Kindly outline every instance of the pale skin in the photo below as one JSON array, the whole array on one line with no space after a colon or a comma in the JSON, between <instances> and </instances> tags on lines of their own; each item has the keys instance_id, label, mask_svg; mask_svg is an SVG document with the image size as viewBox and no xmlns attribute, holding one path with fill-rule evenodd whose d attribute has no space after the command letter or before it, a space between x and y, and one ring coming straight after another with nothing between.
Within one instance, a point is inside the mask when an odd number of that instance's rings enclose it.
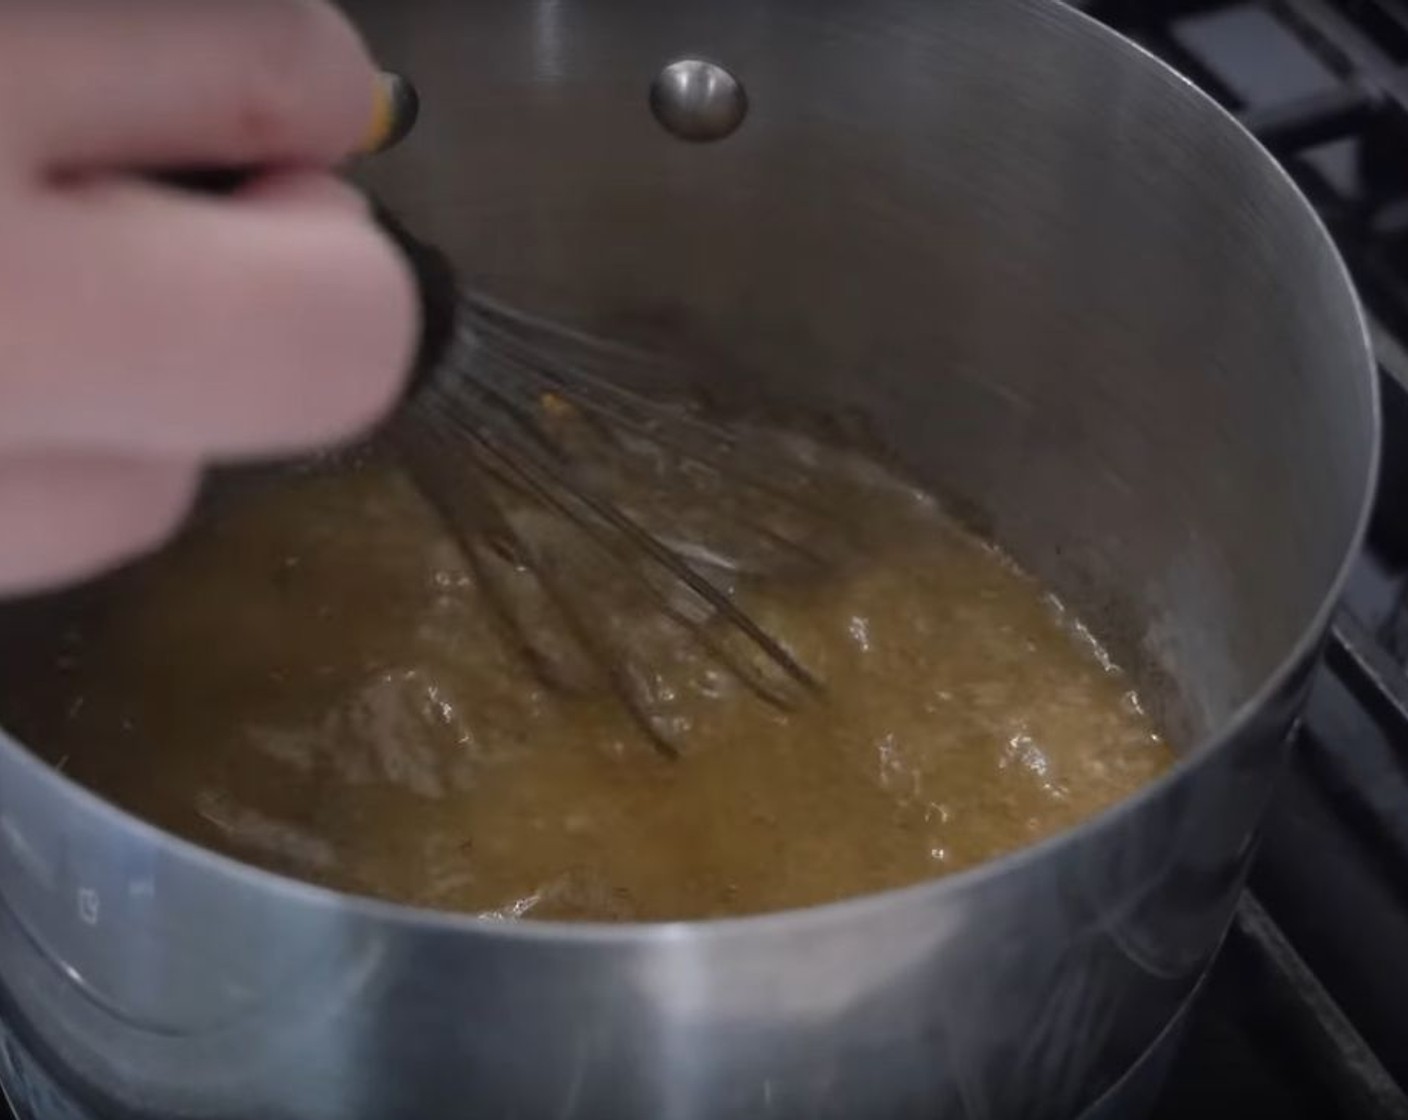
<instances>
[{"instance_id":1,"label":"pale skin","mask_svg":"<svg viewBox=\"0 0 1408 1120\"><path fill-rule=\"evenodd\" d=\"M414 347L417 327L412 281L403 260L370 221L365 201L335 174L367 133L376 71L365 47L344 18L322 0L6 0L0 14L0 594L24 593L83 579L156 547L179 527L206 466L341 443L372 425L395 402ZM160 185L152 173L210 165L262 168L249 185L231 197L202 196Z\"/></svg>"}]
</instances>

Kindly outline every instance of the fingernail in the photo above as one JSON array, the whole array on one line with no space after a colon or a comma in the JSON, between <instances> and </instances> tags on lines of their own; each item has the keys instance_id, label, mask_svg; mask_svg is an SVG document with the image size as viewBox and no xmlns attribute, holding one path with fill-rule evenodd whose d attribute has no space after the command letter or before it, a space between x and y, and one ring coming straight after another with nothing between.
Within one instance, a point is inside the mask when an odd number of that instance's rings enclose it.
<instances>
[{"instance_id":1,"label":"fingernail","mask_svg":"<svg viewBox=\"0 0 1408 1120\"><path fill-rule=\"evenodd\" d=\"M409 79L391 71L383 71L378 74L374 90L373 115L371 124L359 150L363 154L375 154L395 146L411 132L418 118L420 99L417 91Z\"/></svg>"}]
</instances>

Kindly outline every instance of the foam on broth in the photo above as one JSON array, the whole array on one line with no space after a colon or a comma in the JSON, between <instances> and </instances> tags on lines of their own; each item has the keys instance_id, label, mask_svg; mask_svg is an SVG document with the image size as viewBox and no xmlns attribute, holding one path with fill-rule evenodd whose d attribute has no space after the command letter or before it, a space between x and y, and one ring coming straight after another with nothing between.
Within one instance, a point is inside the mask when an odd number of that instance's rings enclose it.
<instances>
[{"instance_id":1,"label":"foam on broth","mask_svg":"<svg viewBox=\"0 0 1408 1120\"><path fill-rule=\"evenodd\" d=\"M870 464L837 473L821 496L863 539L863 559L812 579L737 580L731 590L827 684L824 696L787 710L759 701L698 647L674 641L654 657L650 692L682 755L664 758L609 694L566 695L544 683L503 636L460 554L428 505L390 461L373 456L235 493L167 552L112 579L38 646L26 643L26 682L2 697L0 720L74 778L165 828L250 862L347 890L428 906L512 917L629 920L695 918L797 907L921 880L975 864L1075 824L1155 778L1173 758L1124 674L1062 605L996 550L963 530L930 499Z\"/></svg>"}]
</instances>

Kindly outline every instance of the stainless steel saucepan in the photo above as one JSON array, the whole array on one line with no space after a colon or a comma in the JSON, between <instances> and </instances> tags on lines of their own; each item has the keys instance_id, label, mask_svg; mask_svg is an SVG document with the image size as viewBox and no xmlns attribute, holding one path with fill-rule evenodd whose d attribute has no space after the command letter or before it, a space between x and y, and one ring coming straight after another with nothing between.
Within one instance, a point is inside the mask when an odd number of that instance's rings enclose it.
<instances>
[{"instance_id":1,"label":"stainless steel saucepan","mask_svg":"<svg viewBox=\"0 0 1408 1120\"><path fill-rule=\"evenodd\" d=\"M763 393L862 418L903 462L959 501L1141 664L1190 749L1176 771L1138 797L1059 838L951 879L808 911L717 923L598 928L485 921L376 904L287 881L194 849L104 804L0 737L0 1070L76 1110L45 1115L222 1120L434 1120L439 1117L715 1120L1077 1116L1117 1083L1168 1027L1216 949L1242 882L1260 816L1370 497L1377 447L1376 388L1356 300L1330 241L1288 179L1234 123L1161 65L1072 11L1046 0L458 0L364 1L355 12L381 60L419 82L424 105L417 135L373 171L376 189L486 287L548 312L563 306L726 344ZM708 100L730 83L708 69L662 74L673 61L716 63L747 95L729 107ZM714 144L676 134L738 123Z\"/></svg>"}]
</instances>

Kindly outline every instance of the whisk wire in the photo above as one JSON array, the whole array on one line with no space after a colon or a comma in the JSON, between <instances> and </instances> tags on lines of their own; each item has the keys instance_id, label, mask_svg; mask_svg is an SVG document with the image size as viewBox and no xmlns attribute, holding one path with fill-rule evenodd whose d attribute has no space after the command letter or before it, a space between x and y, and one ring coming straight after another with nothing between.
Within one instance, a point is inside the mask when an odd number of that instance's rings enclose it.
<instances>
[{"instance_id":1,"label":"whisk wire","mask_svg":"<svg viewBox=\"0 0 1408 1120\"><path fill-rule=\"evenodd\" d=\"M569 405L578 406L584 420L619 443L623 432L657 444L664 442L660 426L661 407L658 403L549 357L545 349L535 357L524 345L505 336L501 357L512 363L517 371ZM837 529L829 513L797 493L772 484L769 480L771 464L744 469L749 457L740 455L736 435L724 428L674 408L669 417L670 452L681 461L694 461L742 490L752 490L773 501L784 504L831 529ZM826 558L796 540L753 518L743 518L747 527L812 564L825 564ZM558 329L568 337L586 340L616 355L633 355L638 362L650 361L622 345L594 339L589 335L520 315L513 320L545 332ZM604 402L584 391L581 385L595 385L606 398ZM635 412L644 411L656 421L640 420ZM841 534L832 531L826 535L837 539ZM496 337L492 326L485 337ZM685 435L696 437L688 442L680 437Z\"/></svg>"},{"instance_id":2,"label":"whisk wire","mask_svg":"<svg viewBox=\"0 0 1408 1120\"><path fill-rule=\"evenodd\" d=\"M819 681L722 591L625 514L551 463L540 459L528 463L497 445L480 429L465 420L464 413L450 413L463 435L493 461L483 465L504 483L527 488L538 499L571 520L590 539L626 567L662 610L723 662L760 696L782 706L791 706L788 694L770 685L731 654L712 633L679 610L636 563L630 549L623 547L622 538L683 583L712 609L747 636L768 659L784 668L795 682L815 692L821 688ZM572 502L579 503L583 509L573 509ZM602 531L604 526L617 534Z\"/></svg>"},{"instance_id":3,"label":"whisk wire","mask_svg":"<svg viewBox=\"0 0 1408 1120\"><path fill-rule=\"evenodd\" d=\"M821 515L759 468L751 472L733 434L686 409L663 404L591 366L661 371L667 363L620 344L520 312L476 294L463 294L449 348L438 367L408 403L395 427L395 442L413 479L448 526L496 615L542 679L567 688L574 680L572 661L537 633L501 564L532 577L532 601L549 603L587 663L606 680L657 748L670 757L679 752L651 703L648 675L607 619L592 619L603 606L571 588L493 496L495 486L554 515L630 577L659 613L758 696L783 708L823 689L818 677L697 566L709 552L654 532L600 488L588 454L548 424L564 417L578 436L588 429L626 461L642 455L641 444L652 445L682 471L691 463L716 481L738 479L741 490L814 519ZM820 565L823 557L746 508L749 502L735 497L729 504L736 524L776 551ZM685 607L671 588L704 609L702 619ZM547 405L563 406L567 412L555 415Z\"/></svg>"}]
</instances>

